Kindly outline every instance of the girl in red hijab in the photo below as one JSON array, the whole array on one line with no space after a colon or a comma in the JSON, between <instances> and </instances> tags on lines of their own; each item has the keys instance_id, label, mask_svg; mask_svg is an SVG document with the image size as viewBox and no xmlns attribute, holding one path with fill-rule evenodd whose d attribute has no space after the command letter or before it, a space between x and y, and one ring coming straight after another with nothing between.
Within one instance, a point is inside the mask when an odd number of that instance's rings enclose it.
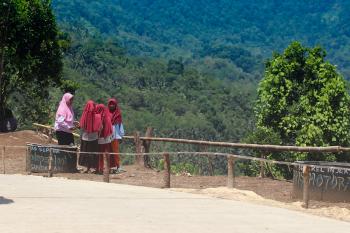
<instances>
[{"instance_id":1,"label":"girl in red hijab","mask_svg":"<svg viewBox=\"0 0 350 233\"><path fill-rule=\"evenodd\" d=\"M117 99L113 98L112 98L108 100L108 109L111 117L111 121L113 130L113 139L111 144L113 153L119 153L119 140L121 140L124 135L125 134L124 129L122 122L122 117L120 108L119 108ZM118 154L117 154L115 155L114 156L115 164L111 164L111 168L115 168L116 172L119 172L120 168L120 158Z\"/></svg>"},{"instance_id":2,"label":"girl in red hijab","mask_svg":"<svg viewBox=\"0 0 350 233\"><path fill-rule=\"evenodd\" d=\"M100 131L98 139L99 149L99 150L102 154L102 155L99 156L99 161L98 172L103 172L104 164L103 160L103 156L105 153L109 153L112 152L111 145L111 143L113 139L113 133L110 115L107 108L102 104L98 104L96 107L96 113L101 115L102 128ZM115 156L110 156L109 161L110 159L110 166L112 166L116 163L110 158Z\"/></svg>"},{"instance_id":3,"label":"girl in red hijab","mask_svg":"<svg viewBox=\"0 0 350 233\"><path fill-rule=\"evenodd\" d=\"M95 103L90 99L86 104L83 111L80 121L81 133L81 152L99 152L98 138L99 132L102 127L101 115L97 114L95 110ZM81 153L79 159L79 165L87 167L86 174L92 168L96 170L98 169L98 154L93 154Z\"/></svg>"}]
</instances>

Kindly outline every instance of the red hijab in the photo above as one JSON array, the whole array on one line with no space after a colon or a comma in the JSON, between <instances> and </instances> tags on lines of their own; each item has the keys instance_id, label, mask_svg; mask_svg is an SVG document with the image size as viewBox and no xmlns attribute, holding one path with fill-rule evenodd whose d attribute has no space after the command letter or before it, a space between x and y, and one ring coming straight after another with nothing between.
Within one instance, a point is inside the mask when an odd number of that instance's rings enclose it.
<instances>
[{"instance_id":1,"label":"red hijab","mask_svg":"<svg viewBox=\"0 0 350 233\"><path fill-rule=\"evenodd\" d=\"M112 98L108 100L108 107L111 105L115 105L116 107L114 111L112 111L108 108L109 112L111 116L110 116L112 124L113 125L117 124L121 124L122 122L122 117L120 108L118 107L118 103L117 99L113 98Z\"/></svg>"},{"instance_id":2,"label":"red hijab","mask_svg":"<svg viewBox=\"0 0 350 233\"><path fill-rule=\"evenodd\" d=\"M107 107L106 107L102 104L98 104L96 107L96 113L101 115L102 125L103 127L100 136L101 138L105 138L111 135L112 135L113 131L112 130L112 126L109 112L108 111Z\"/></svg>"},{"instance_id":3,"label":"red hijab","mask_svg":"<svg viewBox=\"0 0 350 233\"><path fill-rule=\"evenodd\" d=\"M93 101L91 100L89 100L86 104L83 111L80 121L80 127L85 131L88 133L98 132L101 124L101 117L98 117L96 113L95 112L95 105Z\"/></svg>"}]
</instances>

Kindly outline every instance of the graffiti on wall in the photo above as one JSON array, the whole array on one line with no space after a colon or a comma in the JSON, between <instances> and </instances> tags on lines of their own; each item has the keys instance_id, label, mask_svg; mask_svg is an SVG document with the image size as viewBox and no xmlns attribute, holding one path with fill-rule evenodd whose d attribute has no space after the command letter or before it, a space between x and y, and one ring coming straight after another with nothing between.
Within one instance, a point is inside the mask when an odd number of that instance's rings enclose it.
<instances>
[{"instance_id":1,"label":"graffiti on wall","mask_svg":"<svg viewBox=\"0 0 350 233\"><path fill-rule=\"evenodd\" d=\"M332 167L328 168L312 167L310 173L309 183L311 188L316 189L320 189L324 191L331 191L346 192L350 192L350 168L340 168L342 167L336 168ZM293 177L294 181L294 185L301 187L303 187L303 179L302 166L298 166L294 171L294 175Z\"/></svg>"}]
</instances>

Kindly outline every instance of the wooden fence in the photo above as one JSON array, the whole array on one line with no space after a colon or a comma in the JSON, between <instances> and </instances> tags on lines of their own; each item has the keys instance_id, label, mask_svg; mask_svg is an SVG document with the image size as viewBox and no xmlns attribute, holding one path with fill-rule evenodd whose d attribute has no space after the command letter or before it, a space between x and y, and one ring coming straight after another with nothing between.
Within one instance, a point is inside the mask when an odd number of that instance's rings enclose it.
<instances>
[{"instance_id":1,"label":"wooden fence","mask_svg":"<svg viewBox=\"0 0 350 233\"><path fill-rule=\"evenodd\" d=\"M231 188L235 187L234 168L235 161L238 159L243 159L260 161L260 177L264 177L264 163L282 164L290 166L296 165L295 163L280 161L268 160L265 155L270 152L286 151L293 152L325 153L337 153L350 151L350 148L338 146L318 147L283 146L279 145L271 145L251 144L224 142L218 142L194 140L170 138L162 138L152 137L152 129L148 128L144 137L140 136L140 132L135 132L134 136L124 136L122 139L133 140L135 145L135 153L118 153L121 155L135 155L136 157L135 163L140 166L148 166L148 156L151 155L161 154L164 159L164 181L163 188L170 188L170 154L179 154L188 153L200 155L209 154L227 156L227 187ZM243 149L252 149L261 151L261 158L246 156L220 153L202 152L173 152L153 153L149 153L150 147L152 141L176 143L196 145L200 145L220 147L238 148ZM304 182L303 191L304 208L308 208L309 200L309 180L311 167L325 167L323 166L305 164L303 167L303 178ZM50 144L53 140L53 127L34 123L38 133L41 133L45 134ZM109 165L106 153L104 156L104 164L106 164L104 174L104 181L109 183ZM52 172L49 171L47 175L52 176ZM77 134L73 134L77 138L81 137Z\"/></svg>"},{"instance_id":2,"label":"wooden fence","mask_svg":"<svg viewBox=\"0 0 350 233\"><path fill-rule=\"evenodd\" d=\"M195 140L182 139L170 138L165 138L151 137L152 129L148 127L145 137L141 137L139 132L136 132L134 136L124 136L123 139L128 139L146 141L150 142L151 141L169 142L186 144L199 145L213 146L222 147L239 148L244 149L253 149L272 152L283 151L296 152L325 153L335 153L346 152L350 151L350 147L334 146L320 147L316 147L304 146L306 147L298 146L291 146L273 145L251 144L240 143L222 142L218 142ZM52 139L53 131L53 127L35 123L33 124L37 129L37 131L49 132L49 140ZM79 138L81 137L77 134L73 133L74 137Z\"/></svg>"},{"instance_id":3,"label":"wooden fence","mask_svg":"<svg viewBox=\"0 0 350 233\"><path fill-rule=\"evenodd\" d=\"M150 150L151 142L163 142L183 144L200 145L204 146L221 147L230 148L249 149L260 150L260 156L263 160L269 152L297 152L320 153L337 153L346 152L350 151L349 147L334 146L322 147L311 147L291 146L273 145L251 144L240 143L224 142L203 141L199 140L194 140L171 138L164 138L152 137L152 128L147 128L147 130L144 137L140 136L140 132L135 132L133 136L124 136L123 139L129 140L133 140L135 146L136 158L135 162L139 165L148 167L149 158L147 154ZM47 134L48 142L52 142L53 138L53 127L34 123L34 125L38 132L43 132ZM260 177L265 178L265 169L264 162L261 161L260 168ZM79 139L81 137L79 135L73 133L74 137Z\"/></svg>"}]
</instances>

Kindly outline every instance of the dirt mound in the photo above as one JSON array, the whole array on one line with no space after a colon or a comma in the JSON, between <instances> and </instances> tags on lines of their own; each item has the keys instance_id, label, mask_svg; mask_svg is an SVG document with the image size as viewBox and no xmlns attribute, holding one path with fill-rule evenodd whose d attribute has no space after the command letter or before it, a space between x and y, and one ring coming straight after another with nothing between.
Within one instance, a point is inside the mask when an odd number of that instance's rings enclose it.
<instances>
[{"instance_id":1,"label":"dirt mound","mask_svg":"<svg viewBox=\"0 0 350 233\"><path fill-rule=\"evenodd\" d=\"M22 130L24 131L20 131L5 133L0 133L0 145L11 146L25 146L27 142L28 143L46 143L47 141L46 139L40 136L33 131L29 130Z\"/></svg>"},{"instance_id":2,"label":"dirt mound","mask_svg":"<svg viewBox=\"0 0 350 233\"><path fill-rule=\"evenodd\" d=\"M6 133L0 133L0 146L6 146L5 151L5 157L1 164L0 169L0 173L12 174L17 173L25 173L26 155L26 143L38 143L43 144L47 143L47 139L37 134L34 131L26 130L23 131L19 131ZM7 147L9 146L17 146L15 147Z\"/></svg>"},{"instance_id":3,"label":"dirt mound","mask_svg":"<svg viewBox=\"0 0 350 233\"><path fill-rule=\"evenodd\" d=\"M272 206L294 210L321 216L328 217L350 222L350 203L329 203L314 201L310 201L309 209L304 209L302 206L302 202L298 201L294 202L284 202L268 199L261 196L252 191L235 189L231 189L224 187L218 187L220 188L197 189L177 189L175 188L171 190L177 191L204 195L219 198L227 199L232 200L249 202L251 203ZM271 190L272 193L275 190Z\"/></svg>"},{"instance_id":4,"label":"dirt mound","mask_svg":"<svg viewBox=\"0 0 350 233\"><path fill-rule=\"evenodd\" d=\"M240 201L246 201L257 202L264 201L265 199L261 196L252 191L246 190L232 189L225 187L220 187L216 188L198 189L171 189L175 191L188 192L197 194L201 194L208 195L214 197L226 199L230 199Z\"/></svg>"}]
</instances>

